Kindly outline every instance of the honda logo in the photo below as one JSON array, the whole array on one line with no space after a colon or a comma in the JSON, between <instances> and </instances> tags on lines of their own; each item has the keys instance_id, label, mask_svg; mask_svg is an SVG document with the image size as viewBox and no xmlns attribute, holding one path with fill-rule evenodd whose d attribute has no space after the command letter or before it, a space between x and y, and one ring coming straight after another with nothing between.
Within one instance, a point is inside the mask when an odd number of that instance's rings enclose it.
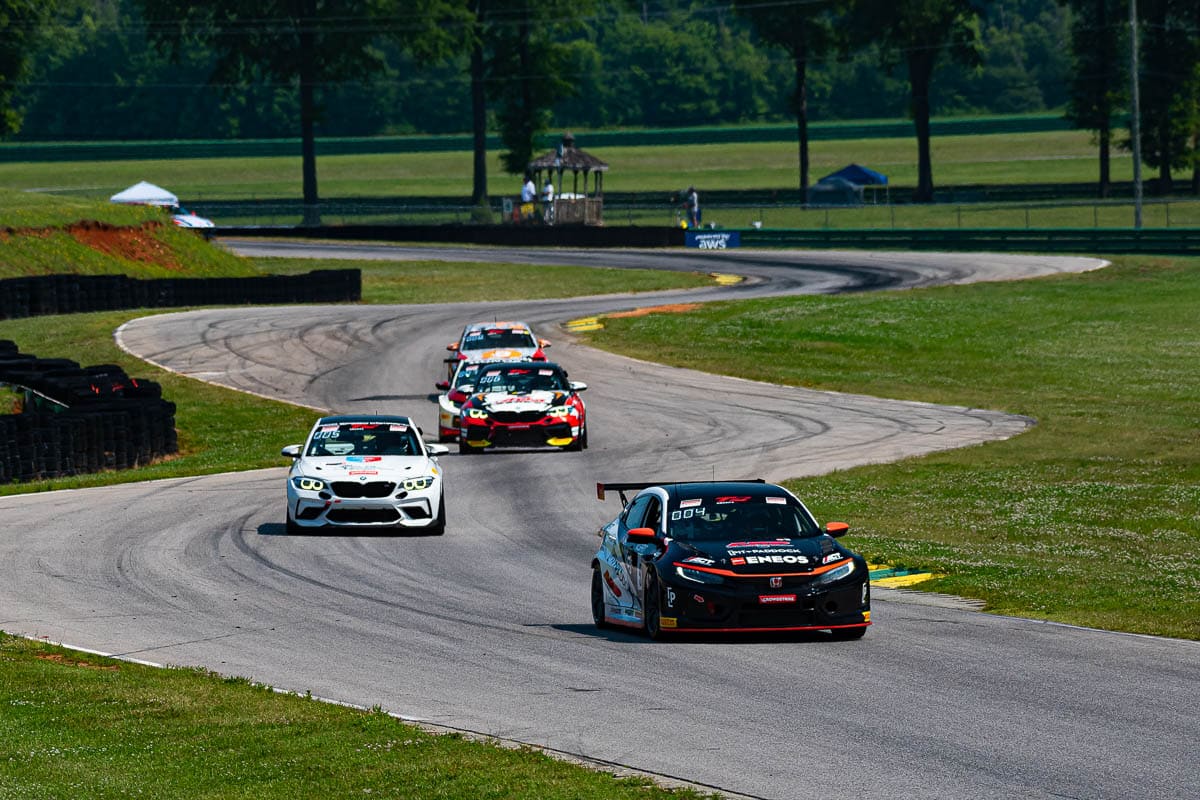
<instances>
[{"instance_id":1,"label":"honda logo","mask_svg":"<svg viewBox=\"0 0 1200 800\"><path fill-rule=\"evenodd\" d=\"M775 589L782 588L783 584L783 577L774 576L769 578L769 587Z\"/></svg>"}]
</instances>

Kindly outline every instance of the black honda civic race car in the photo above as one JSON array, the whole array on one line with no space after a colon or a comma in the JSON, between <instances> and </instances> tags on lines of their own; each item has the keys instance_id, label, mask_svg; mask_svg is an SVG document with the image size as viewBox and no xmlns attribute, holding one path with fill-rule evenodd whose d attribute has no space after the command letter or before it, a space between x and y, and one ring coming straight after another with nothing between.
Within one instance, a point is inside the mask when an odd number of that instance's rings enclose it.
<instances>
[{"instance_id":1,"label":"black honda civic race car","mask_svg":"<svg viewBox=\"0 0 1200 800\"><path fill-rule=\"evenodd\" d=\"M794 631L829 630L836 639L861 639L871 622L869 576L866 560L836 541L850 526L832 521L822 528L799 499L780 486L760 481L596 484L601 501L608 491L619 491L624 507L620 515L598 532L603 541L592 562L591 605L595 625L639 628L657 640L673 632Z\"/></svg>"}]
</instances>

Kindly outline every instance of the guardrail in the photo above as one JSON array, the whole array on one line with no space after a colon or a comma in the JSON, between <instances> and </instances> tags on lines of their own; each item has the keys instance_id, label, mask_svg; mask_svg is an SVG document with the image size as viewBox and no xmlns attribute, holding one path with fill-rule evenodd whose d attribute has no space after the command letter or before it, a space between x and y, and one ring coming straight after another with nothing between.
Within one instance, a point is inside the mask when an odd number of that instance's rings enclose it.
<instances>
[{"instance_id":1,"label":"guardrail","mask_svg":"<svg viewBox=\"0 0 1200 800\"><path fill-rule=\"evenodd\" d=\"M1009 229L833 229L705 228L700 233L736 233L741 247L1029 252L1100 254L1147 253L1178 255L1200 255L1200 228L1147 228L1139 229L1077 228ZM446 242L518 246L605 247L683 247L687 231L673 227L635 226L592 227L584 226L443 225L365 225L230 227L216 229L217 236L260 237L304 237L347 240L363 239L400 242Z\"/></svg>"},{"instance_id":2,"label":"guardrail","mask_svg":"<svg viewBox=\"0 0 1200 800\"><path fill-rule=\"evenodd\" d=\"M251 277L138 279L122 275L91 275L59 274L5 279L0 281L0 319L121 309L221 305L358 302L361 298L361 271L357 269L319 270L297 275L275 275Z\"/></svg>"},{"instance_id":3,"label":"guardrail","mask_svg":"<svg viewBox=\"0 0 1200 800\"><path fill-rule=\"evenodd\" d=\"M1103 228L1015 229L953 229L777 230L740 229L741 245L747 247L777 247L833 249L844 248L867 249L975 251L1010 252L1061 252L1095 254L1122 254L1145 253L1180 255L1200 255L1200 228L1107 229Z\"/></svg>"}]
</instances>

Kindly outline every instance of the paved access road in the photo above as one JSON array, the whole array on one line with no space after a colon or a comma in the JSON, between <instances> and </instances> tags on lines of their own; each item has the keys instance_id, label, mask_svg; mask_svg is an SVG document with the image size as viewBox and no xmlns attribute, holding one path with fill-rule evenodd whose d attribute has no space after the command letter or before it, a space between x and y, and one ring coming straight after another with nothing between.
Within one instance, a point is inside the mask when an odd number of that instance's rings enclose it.
<instances>
[{"instance_id":1,"label":"paved access road","mask_svg":"<svg viewBox=\"0 0 1200 800\"><path fill-rule=\"evenodd\" d=\"M861 642L761 638L655 643L624 632L597 632L589 623L588 568L598 526L619 512L617 499L595 500L595 481L803 475L1015 435L1031 421L983 410L895 402L756 384L619 358L576 345L556 326L564 320L637 305L790 292L828 292L1023 276L1096 267L1091 260L981 256L566 251L523 253L436 249L443 257L673 268L748 274L753 280L729 289L524 303L201 310L135 320L119 332L123 345L146 358L197 377L322 408L410 413L429 429L435 422L431 393L448 343L468 318L526 318L555 342L549 354L587 383L591 448L583 453L502 451L469 458L445 456L449 523L446 536L285 536L282 469L0 499L0 628L153 662L202 666L287 688L699 783L728 793L767 798L1180 798L1200 795L1197 759L1200 644L1108 633L992 616L899 593L876 592L875 625ZM432 257L430 249L342 248L356 257Z\"/></svg>"}]
</instances>

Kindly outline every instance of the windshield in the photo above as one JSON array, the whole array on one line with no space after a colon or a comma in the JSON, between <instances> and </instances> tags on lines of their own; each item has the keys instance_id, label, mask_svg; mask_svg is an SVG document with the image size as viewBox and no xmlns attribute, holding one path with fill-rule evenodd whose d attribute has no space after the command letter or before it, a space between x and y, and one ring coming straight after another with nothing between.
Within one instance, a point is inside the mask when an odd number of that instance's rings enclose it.
<instances>
[{"instance_id":1,"label":"windshield","mask_svg":"<svg viewBox=\"0 0 1200 800\"><path fill-rule=\"evenodd\" d=\"M421 454L421 448L415 432L410 426L398 423L356 422L344 422L319 426L312 434L306 450L306 456L314 457L325 456L408 456Z\"/></svg>"},{"instance_id":2,"label":"windshield","mask_svg":"<svg viewBox=\"0 0 1200 800\"><path fill-rule=\"evenodd\" d=\"M733 503L727 498L684 499L677 502L670 512L668 535L682 541L727 543L737 541L802 538L818 535L821 531L812 519L799 507L788 504L785 497L756 497L752 498L737 498Z\"/></svg>"},{"instance_id":3,"label":"windshield","mask_svg":"<svg viewBox=\"0 0 1200 800\"><path fill-rule=\"evenodd\" d=\"M485 367L480 371L475 388L479 392L529 393L535 391L569 391L569 385L560 370L536 366L524 367Z\"/></svg>"},{"instance_id":4,"label":"windshield","mask_svg":"<svg viewBox=\"0 0 1200 800\"><path fill-rule=\"evenodd\" d=\"M467 333L459 348L463 350L530 348L536 349L539 345L532 334L527 330L497 329L486 329Z\"/></svg>"},{"instance_id":5,"label":"windshield","mask_svg":"<svg viewBox=\"0 0 1200 800\"><path fill-rule=\"evenodd\" d=\"M476 363L468 363L460 367L455 374L453 388L457 388L469 384L473 385L478 374L481 365Z\"/></svg>"}]
</instances>

